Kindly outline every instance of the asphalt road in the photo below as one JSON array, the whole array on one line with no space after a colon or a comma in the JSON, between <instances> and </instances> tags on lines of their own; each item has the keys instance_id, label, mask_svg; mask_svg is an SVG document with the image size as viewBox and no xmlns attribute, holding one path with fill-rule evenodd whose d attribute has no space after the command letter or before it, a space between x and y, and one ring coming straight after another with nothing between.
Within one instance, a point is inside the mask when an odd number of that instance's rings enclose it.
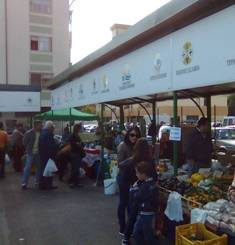
<instances>
[{"instance_id":1,"label":"asphalt road","mask_svg":"<svg viewBox=\"0 0 235 245\"><path fill-rule=\"evenodd\" d=\"M92 181L86 179L83 188L77 189L70 189L66 183L55 181L55 184L59 186L58 190L46 191L40 191L33 186L33 178L31 178L31 188L28 190L21 190L20 181L20 174L15 173L9 169L5 179L0 180L0 245L120 245L121 241L118 232L118 227L116 215L116 211L118 200L118 196L104 196L102 187L95 187ZM167 241L159 241L157 245L168 245Z\"/></svg>"}]
</instances>

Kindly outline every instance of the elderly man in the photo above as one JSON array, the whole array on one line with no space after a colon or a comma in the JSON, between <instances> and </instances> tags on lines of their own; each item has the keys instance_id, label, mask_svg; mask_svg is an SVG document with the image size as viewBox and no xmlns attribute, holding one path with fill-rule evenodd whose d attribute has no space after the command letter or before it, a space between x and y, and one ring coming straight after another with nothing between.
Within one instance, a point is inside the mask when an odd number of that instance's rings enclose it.
<instances>
[{"instance_id":1,"label":"elderly man","mask_svg":"<svg viewBox=\"0 0 235 245\"><path fill-rule=\"evenodd\" d=\"M55 161L57 151L57 147L54 138L54 131L55 127L52 121L46 121L44 129L41 132L39 140L39 153L40 157L41 169L39 185L39 189L47 190L52 189L56 189L57 187L53 185L53 177L44 177L43 174L44 171L47 163L49 159L51 159Z\"/></svg>"},{"instance_id":2,"label":"elderly man","mask_svg":"<svg viewBox=\"0 0 235 245\"><path fill-rule=\"evenodd\" d=\"M28 189L28 182L31 171L32 164L34 163L36 167L36 177L35 184L39 184L40 168L39 148L39 140L40 134L42 127L42 123L43 122L35 120L37 121L34 121L34 127L26 132L23 139L23 143L26 150L26 159L24 168L23 172L22 183L22 189L24 190Z\"/></svg>"}]
</instances>

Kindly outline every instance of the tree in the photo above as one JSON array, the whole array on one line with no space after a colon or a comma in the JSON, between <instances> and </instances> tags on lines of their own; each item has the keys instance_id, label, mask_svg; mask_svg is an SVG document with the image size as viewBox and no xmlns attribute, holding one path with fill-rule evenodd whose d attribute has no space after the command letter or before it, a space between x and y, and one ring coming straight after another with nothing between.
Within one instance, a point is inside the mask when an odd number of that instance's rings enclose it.
<instances>
[{"instance_id":1,"label":"tree","mask_svg":"<svg viewBox=\"0 0 235 245\"><path fill-rule=\"evenodd\" d=\"M227 99L228 114L228 116L235 116L235 94L232 94L228 96Z\"/></svg>"}]
</instances>

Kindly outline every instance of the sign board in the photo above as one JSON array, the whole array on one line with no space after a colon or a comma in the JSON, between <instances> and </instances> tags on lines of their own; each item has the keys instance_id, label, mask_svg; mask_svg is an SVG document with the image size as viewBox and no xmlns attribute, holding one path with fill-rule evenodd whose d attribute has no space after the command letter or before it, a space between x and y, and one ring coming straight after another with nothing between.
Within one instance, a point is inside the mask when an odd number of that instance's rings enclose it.
<instances>
[{"instance_id":1,"label":"sign board","mask_svg":"<svg viewBox=\"0 0 235 245\"><path fill-rule=\"evenodd\" d=\"M179 127L171 127L170 131L170 135L169 139L172 141L181 141L181 128Z\"/></svg>"},{"instance_id":2,"label":"sign board","mask_svg":"<svg viewBox=\"0 0 235 245\"><path fill-rule=\"evenodd\" d=\"M40 92L16 91L0 91L0 111L3 112L40 112L41 107L40 100Z\"/></svg>"},{"instance_id":3,"label":"sign board","mask_svg":"<svg viewBox=\"0 0 235 245\"><path fill-rule=\"evenodd\" d=\"M119 100L132 97L136 97L179 90L233 82L235 81L235 47L234 49L235 37L234 27L235 19L235 5L232 6L181 29L149 44L102 66L56 89L52 93L52 109L58 109Z\"/></svg>"}]
</instances>

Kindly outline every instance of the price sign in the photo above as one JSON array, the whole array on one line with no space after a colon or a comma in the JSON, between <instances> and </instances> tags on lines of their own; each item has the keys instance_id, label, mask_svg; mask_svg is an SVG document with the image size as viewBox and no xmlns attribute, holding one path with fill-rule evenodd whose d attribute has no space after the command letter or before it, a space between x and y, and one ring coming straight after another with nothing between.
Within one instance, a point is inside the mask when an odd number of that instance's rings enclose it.
<instances>
[{"instance_id":1,"label":"price sign","mask_svg":"<svg viewBox=\"0 0 235 245\"><path fill-rule=\"evenodd\" d=\"M173 141L181 141L181 128L179 127L171 127L170 132L170 140Z\"/></svg>"}]
</instances>

